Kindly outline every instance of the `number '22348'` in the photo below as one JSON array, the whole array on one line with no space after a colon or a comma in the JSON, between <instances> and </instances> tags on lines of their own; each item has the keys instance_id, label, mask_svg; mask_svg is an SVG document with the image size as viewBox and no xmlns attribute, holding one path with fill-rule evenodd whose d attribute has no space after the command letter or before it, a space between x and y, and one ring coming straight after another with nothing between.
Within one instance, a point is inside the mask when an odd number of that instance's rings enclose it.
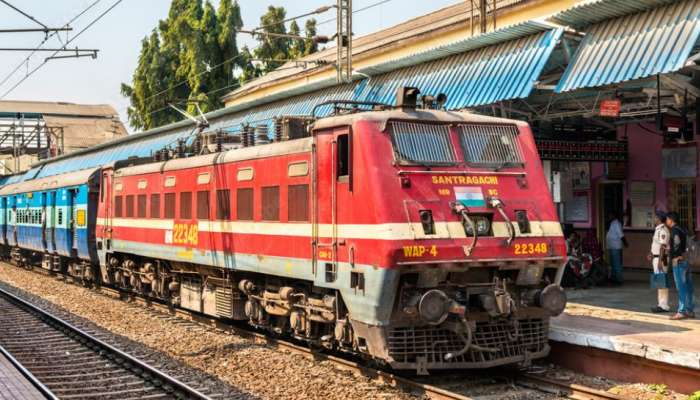
<instances>
[{"instance_id":1,"label":"number '22348'","mask_svg":"<svg viewBox=\"0 0 700 400\"><path fill-rule=\"evenodd\" d=\"M544 254L548 253L548 247L547 243L525 243L521 244L514 244L514 255L527 255L540 254Z\"/></svg>"}]
</instances>

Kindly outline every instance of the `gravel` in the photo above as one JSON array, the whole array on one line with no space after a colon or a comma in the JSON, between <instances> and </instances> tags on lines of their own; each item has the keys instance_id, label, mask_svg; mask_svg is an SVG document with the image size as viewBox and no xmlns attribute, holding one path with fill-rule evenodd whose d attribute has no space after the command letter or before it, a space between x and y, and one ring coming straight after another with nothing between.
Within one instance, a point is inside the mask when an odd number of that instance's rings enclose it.
<instances>
[{"instance_id":1,"label":"gravel","mask_svg":"<svg viewBox=\"0 0 700 400\"><path fill-rule=\"evenodd\" d=\"M55 278L0 263L0 286L7 289L15 288L25 298L72 322L79 316L81 326L98 333L100 338L197 387L206 387L223 398L244 399L410 399L415 397L392 387L335 367L328 361L321 362L310 360L301 355L255 343L250 339L198 325L108 297L76 285L68 284Z\"/></svg>"}]
</instances>

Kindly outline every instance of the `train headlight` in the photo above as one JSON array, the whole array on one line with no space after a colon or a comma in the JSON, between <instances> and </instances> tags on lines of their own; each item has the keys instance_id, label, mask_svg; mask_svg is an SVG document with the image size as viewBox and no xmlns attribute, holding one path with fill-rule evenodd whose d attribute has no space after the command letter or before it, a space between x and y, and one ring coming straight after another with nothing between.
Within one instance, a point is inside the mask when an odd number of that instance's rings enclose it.
<instances>
[{"instance_id":1,"label":"train headlight","mask_svg":"<svg viewBox=\"0 0 700 400\"><path fill-rule=\"evenodd\" d=\"M545 309L553 316L560 315L564 311L567 301L566 295L563 289L558 285L554 284L550 284L541 291L538 300L539 306Z\"/></svg>"},{"instance_id":2,"label":"train headlight","mask_svg":"<svg viewBox=\"0 0 700 400\"><path fill-rule=\"evenodd\" d=\"M477 234L479 236L489 236L491 228L491 223L488 217L484 216L470 216L476 228ZM468 224L465 224L465 228L467 236L472 236L474 235L472 227Z\"/></svg>"},{"instance_id":3,"label":"train headlight","mask_svg":"<svg viewBox=\"0 0 700 400\"><path fill-rule=\"evenodd\" d=\"M423 294L419 302L418 309L421 319L430 324L437 325L443 322L448 316L450 305L450 300L446 294L442 291L437 289L432 289Z\"/></svg>"}]
</instances>

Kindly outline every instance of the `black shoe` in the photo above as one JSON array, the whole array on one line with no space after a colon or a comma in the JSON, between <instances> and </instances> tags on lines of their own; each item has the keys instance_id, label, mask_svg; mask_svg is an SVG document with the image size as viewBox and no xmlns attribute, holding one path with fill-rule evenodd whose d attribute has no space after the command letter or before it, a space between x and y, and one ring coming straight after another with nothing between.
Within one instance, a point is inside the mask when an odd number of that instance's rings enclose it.
<instances>
[{"instance_id":1,"label":"black shoe","mask_svg":"<svg viewBox=\"0 0 700 400\"><path fill-rule=\"evenodd\" d=\"M689 318L694 319L695 317L695 313L693 312L685 312L687 313L683 313Z\"/></svg>"},{"instance_id":2,"label":"black shoe","mask_svg":"<svg viewBox=\"0 0 700 400\"><path fill-rule=\"evenodd\" d=\"M651 310L652 313L665 313L671 311L662 308L658 306L654 306L656 307L652 307Z\"/></svg>"}]
</instances>

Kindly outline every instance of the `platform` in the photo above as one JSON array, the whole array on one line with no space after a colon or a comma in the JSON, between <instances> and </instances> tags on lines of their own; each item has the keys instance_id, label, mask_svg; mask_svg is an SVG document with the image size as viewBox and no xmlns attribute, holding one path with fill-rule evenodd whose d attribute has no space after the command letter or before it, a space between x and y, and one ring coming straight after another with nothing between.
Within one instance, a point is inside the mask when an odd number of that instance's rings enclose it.
<instances>
[{"instance_id":1,"label":"platform","mask_svg":"<svg viewBox=\"0 0 700 400\"><path fill-rule=\"evenodd\" d=\"M567 294L569 302L564 314L551 320L550 339L555 342L595 349L636 357L641 360L664 364L670 368L697 370L700 376L700 319L690 319L675 321L669 319L672 313L653 314L650 310L656 303L656 292L650 289L647 282L636 281L627 283L620 287L598 287L590 289L568 289ZM696 313L700 316L700 277L695 276L695 295ZM671 289L671 304L673 311L677 305L676 289ZM696 389L700 390L699 380Z\"/></svg>"},{"instance_id":2,"label":"platform","mask_svg":"<svg viewBox=\"0 0 700 400\"><path fill-rule=\"evenodd\" d=\"M41 392L34 387L30 381L26 379L2 353L0 353L0 400L45 400L46 398Z\"/></svg>"}]
</instances>

